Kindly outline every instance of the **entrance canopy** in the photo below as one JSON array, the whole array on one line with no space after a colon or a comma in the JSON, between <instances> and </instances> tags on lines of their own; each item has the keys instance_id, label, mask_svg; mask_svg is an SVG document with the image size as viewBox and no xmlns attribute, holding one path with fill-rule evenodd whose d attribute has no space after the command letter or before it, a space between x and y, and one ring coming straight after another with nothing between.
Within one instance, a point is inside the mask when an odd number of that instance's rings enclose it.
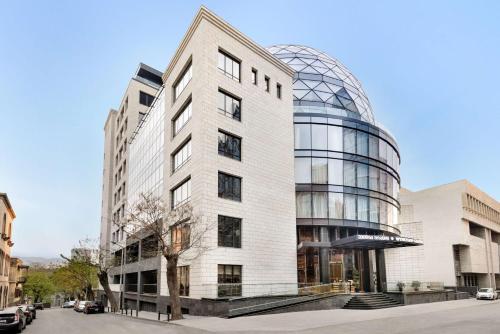
<instances>
[{"instance_id":1,"label":"entrance canopy","mask_svg":"<svg viewBox=\"0 0 500 334\"><path fill-rule=\"evenodd\" d=\"M419 240L406 237L379 235L355 235L349 237L343 238L330 242L308 242L306 241L302 242L298 245L298 249L309 247L330 248L366 249L381 249L402 247L417 246L424 244Z\"/></svg>"}]
</instances>

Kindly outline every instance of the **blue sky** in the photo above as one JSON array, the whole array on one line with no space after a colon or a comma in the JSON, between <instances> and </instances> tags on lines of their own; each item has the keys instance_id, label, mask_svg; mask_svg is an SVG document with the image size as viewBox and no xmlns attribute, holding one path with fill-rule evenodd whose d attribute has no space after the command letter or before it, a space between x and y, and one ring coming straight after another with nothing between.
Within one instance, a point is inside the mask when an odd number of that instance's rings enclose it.
<instances>
[{"instance_id":1,"label":"blue sky","mask_svg":"<svg viewBox=\"0 0 500 334\"><path fill-rule=\"evenodd\" d=\"M65 253L83 237L98 237L99 231L103 145L103 125L109 108L117 107L130 77L140 61L164 71L202 1L3 1L0 12L0 128L0 192L7 192L17 213L14 230L14 254L28 256L56 256L61 252ZM373 106L376 119L390 129L398 141L402 155L401 171L403 186L416 190L465 178L500 200L500 147L499 142L500 110L498 105L500 69L500 2L475 1L246 1L204 1L206 6L263 46L282 43L303 44L319 49L342 61L363 84Z\"/></svg>"}]
</instances>

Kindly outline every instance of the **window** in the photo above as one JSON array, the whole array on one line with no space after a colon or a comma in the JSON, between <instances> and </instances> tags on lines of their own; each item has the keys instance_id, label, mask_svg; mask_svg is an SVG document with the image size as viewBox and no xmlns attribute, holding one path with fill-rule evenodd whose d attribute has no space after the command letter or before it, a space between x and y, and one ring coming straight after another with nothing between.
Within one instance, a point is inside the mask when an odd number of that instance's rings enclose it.
<instances>
[{"instance_id":1,"label":"window","mask_svg":"<svg viewBox=\"0 0 500 334\"><path fill-rule=\"evenodd\" d=\"M190 242L190 225L189 225L185 223L179 223L171 227L171 243L176 252L183 250L189 248Z\"/></svg>"},{"instance_id":2,"label":"window","mask_svg":"<svg viewBox=\"0 0 500 334\"><path fill-rule=\"evenodd\" d=\"M265 90L266 92L270 92L270 78L266 76L265 77Z\"/></svg>"},{"instance_id":3,"label":"window","mask_svg":"<svg viewBox=\"0 0 500 334\"><path fill-rule=\"evenodd\" d=\"M369 138L369 151L370 149L369 156L372 158L378 159L379 157L379 140L377 137L370 135Z\"/></svg>"},{"instance_id":4,"label":"window","mask_svg":"<svg viewBox=\"0 0 500 334\"><path fill-rule=\"evenodd\" d=\"M179 77L179 78L174 85L174 95L176 101L178 98L188 84L192 78L192 66L193 65L189 64Z\"/></svg>"},{"instance_id":5,"label":"window","mask_svg":"<svg viewBox=\"0 0 500 334\"><path fill-rule=\"evenodd\" d=\"M172 191L173 195L173 208L175 208L189 201L191 197L191 179L189 179L183 183L176 188Z\"/></svg>"},{"instance_id":6,"label":"window","mask_svg":"<svg viewBox=\"0 0 500 334\"><path fill-rule=\"evenodd\" d=\"M242 265L230 265L218 264L218 297L241 296L242 270Z\"/></svg>"},{"instance_id":7,"label":"window","mask_svg":"<svg viewBox=\"0 0 500 334\"><path fill-rule=\"evenodd\" d=\"M313 192L312 194L313 214L313 218L327 218L328 216L328 197L327 199L328 193L326 192Z\"/></svg>"},{"instance_id":8,"label":"window","mask_svg":"<svg viewBox=\"0 0 500 334\"><path fill-rule=\"evenodd\" d=\"M154 98L155 97L142 91L140 91L140 96L139 103L143 105L145 105L149 107L153 102Z\"/></svg>"},{"instance_id":9,"label":"window","mask_svg":"<svg viewBox=\"0 0 500 334\"><path fill-rule=\"evenodd\" d=\"M354 195L348 194L344 194L344 218L347 219L352 220L356 220L356 196Z\"/></svg>"},{"instance_id":10,"label":"window","mask_svg":"<svg viewBox=\"0 0 500 334\"><path fill-rule=\"evenodd\" d=\"M282 94L281 89L282 85L281 87L281 84L277 83L276 88L277 98L281 99Z\"/></svg>"},{"instance_id":11,"label":"window","mask_svg":"<svg viewBox=\"0 0 500 334\"><path fill-rule=\"evenodd\" d=\"M218 197L237 201L241 201L241 178L220 172L218 174Z\"/></svg>"},{"instance_id":12,"label":"window","mask_svg":"<svg viewBox=\"0 0 500 334\"><path fill-rule=\"evenodd\" d=\"M218 97L218 108L219 112L227 116L237 120L241 120L241 100L226 93L219 90Z\"/></svg>"},{"instance_id":13,"label":"window","mask_svg":"<svg viewBox=\"0 0 500 334\"><path fill-rule=\"evenodd\" d=\"M235 136L226 133L219 130L218 137L218 150L219 154L237 160L241 160L241 139Z\"/></svg>"},{"instance_id":14,"label":"window","mask_svg":"<svg viewBox=\"0 0 500 334\"><path fill-rule=\"evenodd\" d=\"M309 124L296 124L295 127L295 149L311 149L311 129Z\"/></svg>"},{"instance_id":15,"label":"window","mask_svg":"<svg viewBox=\"0 0 500 334\"><path fill-rule=\"evenodd\" d=\"M177 267L177 277L179 285L179 295L182 296L189 296L189 266L181 266Z\"/></svg>"},{"instance_id":16,"label":"window","mask_svg":"<svg viewBox=\"0 0 500 334\"><path fill-rule=\"evenodd\" d=\"M298 192L300 193L296 193L296 207L297 213L296 211L297 218L311 218L312 216L311 204L312 206L311 198L311 193L305 192Z\"/></svg>"},{"instance_id":17,"label":"window","mask_svg":"<svg viewBox=\"0 0 500 334\"><path fill-rule=\"evenodd\" d=\"M312 149L325 150L327 149L327 125L321 125L313 124L312 127L311 131L312 139Z\"/></svg>"},{"instance_id":18,"label":"window","mask_svg":"<svg viewBox=\"0 0 500 334\"><path fill-rule=\"evenodd\" d=\"M368 134L364 132L358 131L357 134L357 154L361 155L368 156Z\"/></svg>"},{"instance_id":19,"label":"window","mask_svg":"<svg viewBox=\"0 0 500 334\"><path fill-rule=\"evenodd\" d=\"M361 163L357 163L357 187L362 188L368 189L368 165L363 164Z\"/></svg>"},{"instance_id":20,"label":"window","mask_svg":"<svg viewBox=\"0 0 500 334\"><path fill-rule=\"evenodd\" d=\"M343 167L344 175L344 186L355 187L356 185L356 174L355 163L354 163L350 161L344 161L344 169Z\"/></svg>"},{"instance_id":21,"label":"window","mask_svg":"<svg viewBox=\"0 0 500 334\"><path fill-rule=\"evenodd\" d=\"M340 153L343 149L343 145L342 128L337 126L328 126L328 150L336 151L340 151Z\"/></svg>"},{"instance_id":22,"label":"window","mask_svg":"<svg viewBox=\"0 0 500 334\"><path fill-rule=\"evenodd\" d=\"M313 158L312 161L312 183L317 184L326 184L328 180L328 175L327 170L328 172L327 164L328 162L326 158Z\"/></svg>"},{"instance_id":23,"label":"window","mask_svg":"<svg viewBox=\"0 0 500 334\"><path fill-rule=\"evenodd\" d=\"M311 158L295 158L295 182L298 183L311 183Z\"/></svg>"},{"instance_id":24,"label":"window","mask_svg":"<svg viewBox=\"0 0 500 334\"><path fill-rule=\"evenodd\" d=\"M379 189L379 169L375 167L371 166L370 165L369 173L369 177L370 189L376 191L380 190Z\"/></svg>"},{"instance_id":25,"label":"window","mask_svg":"<svg viewBox=\"0 0 500 334\"><path fill-rule=\"evenodd\" d=\"M363 221L368 221L368 212L369 214L368 205L368 197L362 196L358 196L357 199L357 219Z\"/></svg>"},{"instance_id":26,"label":"window","mask_svg":"<svg viewBox=\"0 0 500 334\"><path fill-rule=\"evenodd\" d=\"M251 75L252 82L255 86L256 85L258 84L257 73L258 73L256 69L254 68L252 68Z\"/></svg>"},{"instance_id":27,"label":"window","mask_svg":"<svg viewBox=\"0 0 500 334\"><path fill-rule=\"evenodd\" d=\"M344 151L347 153L352 153L352 154L356 153L356 131L352 129L344 128L344 132L343 135L344 139L343 141L344 147Z\"/></svg>"},{"instance_id":28,"label":"window","mask_svg":"<svg viewBox=\"0 0 500 334\"><path fill-rule=\"evenodd\" d=\"M379 200L374 198L370 198L370 222L373 222L378 223L379 221Z\"/></svg>"},{"instance_id":29,"label":"window","mask_svg":"<svg viewBox=\"0 0 500 334\"><path fill-rule=\"evenodd\" d=\"M343 194L341 193L329 193L329 217L335 219L343 219Z\"/></svg>"},{"instance_id":30,"label":"window","mask_svg":"<svg viewBox=\"0 0 500 334\"><path fill-rule=\"evenodd\" d=\"M182 166L190 159L191 155L191 140L190 140L184 144L173 156L173 170L174 172Z\"/></svg>"},{"instance_id":31,"label":"window","mask_svg":"<svg viewBox=\"0 0 500 334\"><path fill-rule=\"evenodd\" d=\"M179 132L190 119L192 115L192 104L190 100L189 102L182 110L173 120L174 124L174 136L178 134Z\"/></svg>"},{"instance_id":32,"label":"window","mask_svg":"<svg viewBox=\"0 0 500 334\"><path fill-rule=\"evenodd\" d=\"M342 160L334 159L328 159L328 183L331 184L339 185L343 185L343 162Z\"/></svg>"},{"instance_id":33,"label":"window","mask_svg":"<svg viewBox=\"0 0 500 334\"><path fill-rule=\"evenodd\" d=\"M227 76L239 82L240 80L240 61L237 60L233 57L227 54L220 50L219 49L218 60L218 68Z\"/></svg>"},{"instance_id":34,"label":"window","mask_svg":"<svg viewBox=\"0 0 500 334\"><path fill-rule=\"evenodd\" d=\"M241 248L241 218L236 218L218 215L218 247L228 247Z\"/></svg>"}]
</instances>

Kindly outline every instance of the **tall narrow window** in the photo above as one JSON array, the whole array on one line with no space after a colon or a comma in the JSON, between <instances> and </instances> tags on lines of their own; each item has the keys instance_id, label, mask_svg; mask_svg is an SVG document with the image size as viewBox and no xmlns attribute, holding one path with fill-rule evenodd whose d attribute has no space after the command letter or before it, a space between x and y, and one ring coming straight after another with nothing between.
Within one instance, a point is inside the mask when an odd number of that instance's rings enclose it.
<instances>
[{"instance_id":1,"label":"tall narrow window","mask_svg":"<svg viewBox=\"0 0 500 334\"><path fill-rule=\"evenodd\" d=\"M224 265L218 264L218 297L241 296L242 270L242 265Z\"/></svg>"},{"instance_id":2,"label":"tall narrow window","mask_svg":"<svg viewBox=\"0 0 500 334\"><path fill-rule=\"evenodd\" d=\"M311 193L307 192L299 192L297 193L296 194L296 212L297 218L311 218L312 216L312 200Z\"/></svg>"},{"instance_id":3,"label":"tall narrow window","mask_svg":"<svg viewBox=\"0 0 500 334\"><path fill-rule=\"evenodd\" d=\"M191 197L191 179L188 179L188 180L184 182L173 190L172 191L172 204L173 208L175 208L189 201Z\"/></svg>"},{"instance_id":4,"label":"tall narrow window","mask_svg":"<svg viewBox=\"0 0 500 334\"><path fill-rule=\"evenodd\" d=\"M148 106L148 107L151 106L152 103L155 97L142 91L140 91L140 98L139 100L140 104Z\"/></svg>"},{"instance_id":5,"label":"tall narrow window","mask_svg":"<svg viewBox=\"0 0 500 334\"><path fill-rule=\"evenodd\" d=\"M282 93L281 88L282 88L281 84L277 83L276 88L276 90L277 98L281 99Z\"/></svg>"},{"instance_id":6,"label":"tall narrow window","mask_svg":"<svg viewBox=\"0 0 500 334\"><path fill-rule=\"evenodd\" d=\"M174 125L174 136L178 134L179 132L190 119L192 115L192 103L190 100L189 102L182 110L174 119L173 121Z\"/></svg>"},{"instance_id":7,"label":"tall narrow window","mask_svg":"<svg viewBox=\"0 0 500 334\"><path fill-rule=\"evenodd\" d=\"M265 90L266 92L270 92L270 78L266 76L265 77Z\"/></svg>"},{"instance_id":8,"label":"tall narrow window","mask_svg":"<svg viewBox=\"0 0 500 334\"><path fill-rule=\"evenodd\" d=\"M218 215L218 247L228 247L241 248L241 218L236 218Z\"/></svg>"},{"instance_id":9,"label":"tall narrow window","mask_svg":"<svg viewBox=\"0 0 500 334\"><path fill-rule=\"evenodd\" d=\"M241 178L220 172L218 174L218 197L237 201L241 201Z\"/></svg>"},{"instance_id":10,"label":"tall narrow window","mask_svg":"<svg viewBox=\"0 0 500 334\"><path fill-rule=\"evenodd\" d=\"M179 77L174 85L174 95L176 101L178 98L192 78L192 66L193 65L189 64Z\"/></svg>"},{"instance_id":11,"label":"tall narrow window","mask_svg":"<svg viewBox=\"0 0 500 334\"><path fill-rule=\"evenodd\" d=\"M240 80L240 61L224 52L220 50L219 49L218 60L218 66L219 70L227 76L239 82Z\"/></svg>"},{"instance_id":12,"label":"tall narrow window","mask_svg":"<svg viewBox=\"0 0 500 334\"><path fill-rule=\"evenodd\" d=\"M173 156L173 170L174 172L182 166L190 159L191 155L191 140L190 140L184 144Z\"/></svg>"},{"instance_id":13,"label":"tall narrow window","mask_svg":"<svg viewBox=\"0 0 500 334\"><path fill-rule=\"evenodd\" d=\"M252 68L252 72L251 76L252 82L254 85L257 85L258 81L257 77L257 73L258 73L256 69L254 68Z\"/></svg>"},{"instance_id":14,"label":"tall narrow window","mask_svg":"<svg viewBox=\"0 0 500 334\"><path fill-rule=\"evenodd\" d=\"M182 296L189 296L189 266L181 266L177 267L177 277L179 284L179 295Z\"/></svg>"},{"instance_id":15,"label":"tall narrow window","mask_svg":"<svg viewBox=\"0 0 500 334\"><path fill-rule=\"evenodd\" d=\"M241 100L224 92L219 90L218 95L218 103L217 107L219 112L227 116L237 120L241 120Z\"/></svg>"},{"instance_id":16,"label":"tall narrow window","mask_svg":"<svg viewBox=\"0 0 500 334\"><path fill-rule=\"evenodd\" d=\"M218 151L220 155L226 156L236 160L241 160L241 138L228 134L219 130L218 139Z\"/></svg>"},{"instance_id":17,"label":"tall narrow window","mask_svg":"<svg viewBox=\"0 0 500 334\"><path fill-rule=\"evenodd\" d=\"M344 150L346 153L350 153L355 154L356 152L356 130L351 129L347 128L343 128L343 142Z\"/></svg>"},{"instance_id":18,"label":"tall narrow window","mask_svg":"<svg viewBox=\"0 0 500 334\"><path fill-rule=\"evenodd\" d=\"M357 173L357 187L362 188L368 189L368 177L369 179L368 165L366 165L362 163L357 163L357 169L356 167Z\"/></svg>"},{"instance_id":19,"label":"tall narrow window","mask_svg":"<svg viewBox=\"0 0 500 334\"><path fill-rule=\"evenodd\" d=\"M176 251L178 251L183 250L188 248L190 243L190 225L189 225L185 223L178 223L178 224L171 226L171 244Z\"/></svg>"}]
</instances>

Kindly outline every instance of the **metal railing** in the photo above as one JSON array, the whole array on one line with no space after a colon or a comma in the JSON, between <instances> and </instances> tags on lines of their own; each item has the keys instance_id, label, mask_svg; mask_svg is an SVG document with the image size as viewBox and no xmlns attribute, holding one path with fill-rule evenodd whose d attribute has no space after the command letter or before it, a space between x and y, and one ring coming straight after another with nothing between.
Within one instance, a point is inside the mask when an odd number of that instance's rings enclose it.
<instances>
[{"instance_id":1,"label":"metal railing","mask_svg":"<svg viewBox=\"0 0 500 334\"><path fill-rule=\"evenodd\" d=\"M443 291L445 290L444 286L444 282L423 282L415 280L413 281L407 281L387 282L386 291L389 292L406 292L427 291Z\"/></svg>"}]
</instances>

